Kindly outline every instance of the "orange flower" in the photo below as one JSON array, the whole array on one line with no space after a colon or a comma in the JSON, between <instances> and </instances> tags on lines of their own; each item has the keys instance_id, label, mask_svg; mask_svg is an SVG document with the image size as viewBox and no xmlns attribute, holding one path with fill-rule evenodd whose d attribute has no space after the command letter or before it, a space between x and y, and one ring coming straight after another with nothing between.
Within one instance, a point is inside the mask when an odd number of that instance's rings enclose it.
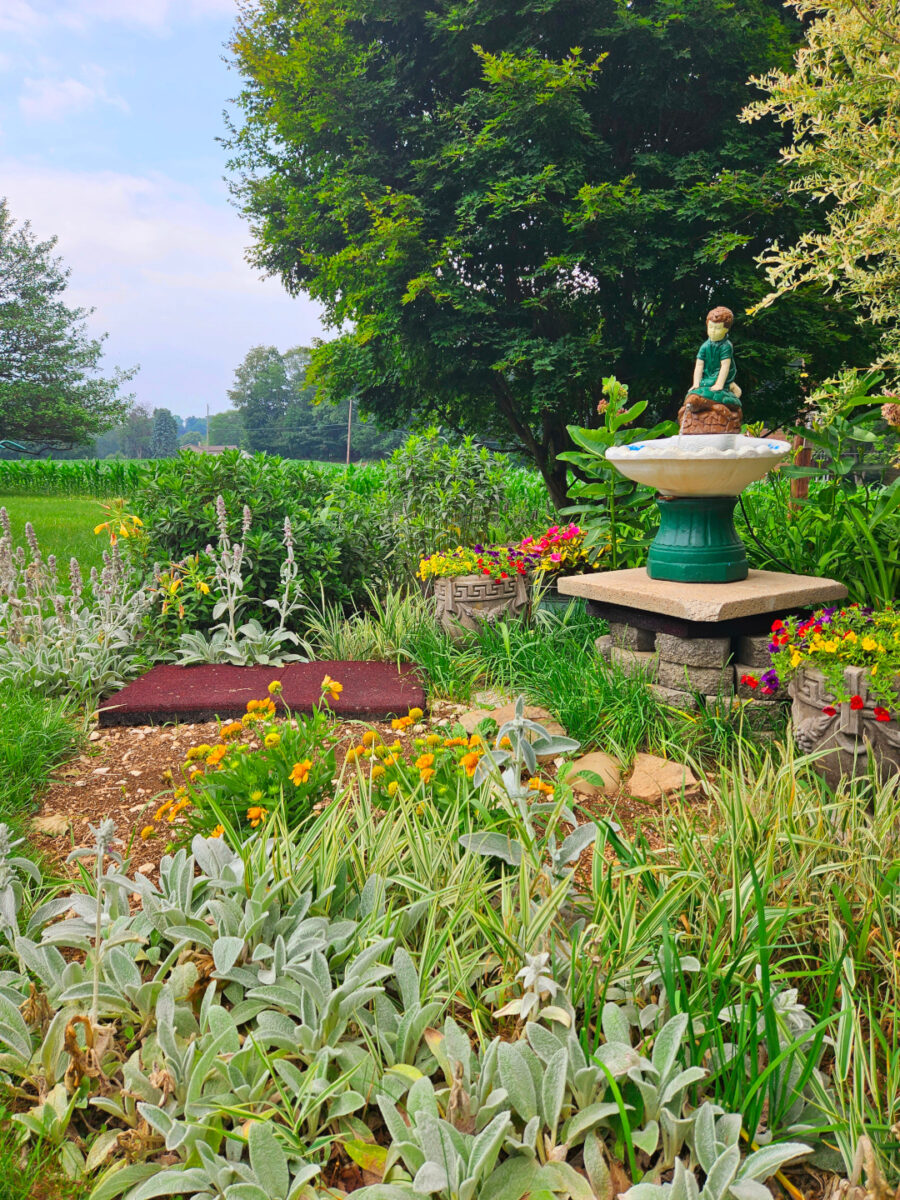
<instances>
[{"instance_id":1,"label":"orange flower","mask_svg":"<svg viewBox=\"0 0 900 1200\"><path fill-rule=\"evenodd\" d=\"M421 770L431 768L435 760L435 756L429 752L420 756L415 763L416 767Z\"/></svg>"},{"instance_id":2,"label":"orange flower","mask_svg":"<svg viewBox=\"0 0 900 1200\"><path fill-rule=\"evenodd\" d=\"M220 736L222 740L226 742L234 739L242 732L243 728L241 721L234 721L220 727Z\"/></svg>"},{"instance_id":3,"label":"orange flower","mask_svg":"<svg viewBox=\"0 0 900 1200\"><path fill-rule=\"evenodd\" d=\"M535 777L528 780L528 789L534 791L547 795L552 795L554 790L553 786L539 778Z\"/></svg>"},{"instance_id":4,"label":"orange flower","mask_svg":"<svg viewBox=\"0 0 900 1200\"><path fill-rule=\"evenodd\" d=\"M215 828L211 832L208 836L214 838L220 838L224 833L224 826L221 824L217 824Z\"/></svg>"},{"instance_id":5,"label":"orange flower","mask_svg":"<svg viewBox=\"0 0 900 1200\"><path fill-rule=\"evenodd\" d=\"M446 739L443 744L445 748L464 747L468 747L468 739L461 737L453 737L455 738Z\"/></svg>"},{"instance_id":6,"label":"orange flower","mask_svg":"<svg viewBox=\"0 0 900 1200\"><path fill-rule=\"evenodd\" d=\"M476 733L472 733L468 743L469 746L474 747L478 746L483 744L483 740L480 734Z\"/></svg>"},{"instance_id":7,"label":"orange flower","mask_svg":"<svg viewBox=\"0 0 900 1200\"><path fill-rule=\"evenodd\" d=\"M190 805L190 800L186 799L180 800L170 808L167 818L168 823L172 823L181 811Z\"/></svg>"},{"instance_id":8,"label":"orange flower","mask_svg":"<svg viewBox=\"0 0 900 1200\"><path fill-rule=\"evenodd\" d=\"M472 751L460 758L460 764L466 771L467 775L471 778L474 774L478 764L482 755L477 751Z\"/></svg>"},{"instance_id":9,"label":"orange flower","mask_svg":"<svg viewBox=\"0 0 900 1200\"><path fill-rule=\"evenodd\" d=\"M403 717L392 719L391 724L391 728L398 731L408 728L413 722L412 716Z\"/></svg>"},{"instance_id":10,"label":"orange flower","mask_svg":"<svg viewBox=\"0 0 900 1200\"><path fill-rule=\"evenodd\" d=\"M343 689L343 685L336 681L326 674L321 684L322 693L328 692L332 703L338 700Z\"/></svg>"},{"instance_id":11,"label":"orange flower","mask_svg":"<svg viewBox=\"0 0 900 1200\"><path fill-rule=\"evenodd\" d=\"M436 773L434 769L429 768L425 768L420 770L420 778L424 784L430 781Z\"/></svg>"},{"instance_id":12,"label":"orange flower","mask_svg":"<svg viewBox=\"0 0 900 1200\"><path fill-rule=\"evenodd\" d=\"M252 828L256 828L266 817L267 813L266 809L260 806L253 806L248 808L246 816Z\"/></svg>"},{"instance_id":13,"label":"orange flower","mask_svg":"<svg viewBox=\"0 0 900 1200\"><path fill-rule=\"evenodd\" d=\"M296 787L308 781L310 770L313 764L311 760L306 759L301 762L295 763L292 769L289 777Z\"/></svg>"},{"instance_id":14,"label":"orange flower","mask_svg":"<svg viewBox=\"0 0 900 1200\"><path fill-rule=\"evenodd\" d=\"M363 735L361 739L363 746L370 747L374 745L378 737L377 732L373 730L367 730Z\"/></svg>"},{"instance_id":15,"label":"orange flower","mask_svg":"<svg viewBox=\"0 0 900 1200\"><path fill-rule=\"evenodd\" d=\"M216 767L222 760L228 752L227 746L223 745L219 745L214 748L206 759L206 764L211 767Z\"/></svg>"},{"instance_id":16,"label":"orange flower","mask_svg":"<svg viewBox=\"0 0 900 1200\"><path fill-rule=\"evenodd\" d=\"M156 831L152 825L148 825L143 827L140 833L140 838L145 841L152 837L156 836Z\"/></svg>"},{"instance_id":17,"label":"orange flower","mask_svg":"<svg viewBox=\"0 0 900 1200\"><path fill-rule=\"evenodd\" d=\"M159 821L167 813L174 803L174 799L171 798L159 807L154 817L154 820Z\"/></svg>"}]
</instances>

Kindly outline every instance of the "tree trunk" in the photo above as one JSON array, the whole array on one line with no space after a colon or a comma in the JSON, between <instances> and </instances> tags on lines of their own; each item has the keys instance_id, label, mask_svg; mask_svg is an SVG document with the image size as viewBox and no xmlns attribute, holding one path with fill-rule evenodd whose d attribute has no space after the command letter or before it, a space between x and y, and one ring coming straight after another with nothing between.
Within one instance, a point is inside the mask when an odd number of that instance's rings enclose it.
<instances>
[{"instance_id":1,"label":"tree trunk","mask_svg":"<svg viewBox=\"0 0 900 1200\"><path fill-rule=\"evenodd\" d=\"M551 501L557 510L569 503L567 492L567 466L556 458L557 453L572 447L565 426L554 425L549 414L544 416L540 440L518 414L513 397L504 378L497 372L493 379L494 390L501 410L510 427L532 457L547 486Z\"/></svg>"}]
</instances>

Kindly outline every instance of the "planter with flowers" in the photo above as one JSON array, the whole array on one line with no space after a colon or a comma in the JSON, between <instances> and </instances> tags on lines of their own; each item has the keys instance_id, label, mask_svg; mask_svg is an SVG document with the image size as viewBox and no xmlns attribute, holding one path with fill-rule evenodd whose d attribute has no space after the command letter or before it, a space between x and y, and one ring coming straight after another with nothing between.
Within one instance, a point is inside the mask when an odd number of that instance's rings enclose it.
<instances>
[{"instance_id":1,"label":"planter with flowers","mask_svg":"<svg viewBox=\"0 0 900 1200\"><path fill-rule=\"evenodd\" d=\"M772 667L758 682L770 696L786 685L791 696L795 738L802 752L828 751L816 764L834 787L840 778L859 776L867 773L870 748L881 775L900 773L900 612L890 606L876 610L855 605L820 610L809 617L775 621L772 631Z\"/></svg>"},{"instance_id":2,"label":"planter with flowers","mask_svg":"<svg viewBox=\"0 0 900 1200\"><path fill-rule=\"evenodd\" d=\"M483 622L492 622L503 616L519 614L527 608L529 600L527 578L529 570L539 559L539 554L527 552L516 546L474 546L435 554L421 560L418 575L421 580L433 582L437 619L445 630L454 636L461 636L464 630L476 630Z\"/></svg>"}]
</instances>

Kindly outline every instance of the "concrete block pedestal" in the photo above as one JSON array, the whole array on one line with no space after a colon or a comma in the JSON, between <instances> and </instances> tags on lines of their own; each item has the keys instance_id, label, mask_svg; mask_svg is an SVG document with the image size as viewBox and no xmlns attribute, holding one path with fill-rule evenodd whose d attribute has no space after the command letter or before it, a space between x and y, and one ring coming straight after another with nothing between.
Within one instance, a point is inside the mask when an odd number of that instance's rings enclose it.
<instances>
[{"instance_id":1,"label":"concrete block pedestal","mask_svg":"<svg viewBox=\"0 0 900 1200\"><path fill-rule=\"evenodd\" d=\"M744 674L758 676L771 665L768 648L772 621L846 598L846 587L833 579L751 570L746 579L728 583L682 583L651 579L643 568L567 577L559 580L559 593L584 598L590 613L609 622L610 633L596 640L597 651L606 661L616 663L629 675L641 674L661 701L683 708L697 708L697 694L703 696L707 705L735 696L749 701L762 728L788 696L765 697L739 682Z\"/></svg>"}]
</instances>

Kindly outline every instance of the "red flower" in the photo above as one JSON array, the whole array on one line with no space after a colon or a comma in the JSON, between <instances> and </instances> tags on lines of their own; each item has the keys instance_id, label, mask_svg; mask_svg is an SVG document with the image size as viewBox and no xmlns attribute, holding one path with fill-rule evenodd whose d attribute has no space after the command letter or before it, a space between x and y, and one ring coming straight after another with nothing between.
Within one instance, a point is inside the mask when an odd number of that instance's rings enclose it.
<instances>
[{"instance_id":1,"label":"red flower","mask_svg":"<svg viewBox=\"0 0 900 1200\"><path fill-rule=\"evenodd\" d=\"M881 706L874 706L873 713L876 720L880 722L885 722L891 719L889 711Z\"/></svg>"},{"instance_id":2,"label":"red flower","mask_svg":"<svg viewBox=\"0 0 900 1200\"><path fill-rule=\"evenodd\" d=\"M858 711L864 708L864 702L861 696L855 695L850 698L850 708L854 711Z\"/></svg>"},{"instance_id":3,"label":"red flower","mask_svg":"<svg viewBox=\"0 0 900 1200\"><path fill-rule=\"evenodd\" d=\"M487 568L482 568L482 573L489 576L491 571Z\"/></svg>"},{"instance_id":4,"label":"red flower","mask_svg":"<svg viewBox=\"0 0 900 1200\"><path fill-rule=\"evenodd\" d=\"M504 579L508 578L508 573L505 571L501 571L500 574L500 578Z\"/></svg>"},{"instance_id":5,"label":"red flower","mask_svg":"<svg viewBox=\"0 0 900 1200\"><path fill-rule=\"evenodd\" d=\"M837 715L837 710L832 706L828 705L822 709L822 713L830 717Z\"/></svg>"},{"instance_id":6,"label":"red flower","mask_svg":"<svg viewBox=\"0 0 900 1200\"><path fill-rule=\"evenodd\" d=\"M758 686L759 680L754 676L746 674L741 676L740 683L745 686L754 689Z\"/></svg>"},{"instance_id":7,"label":"red flower","mask_svg":"<svg viewBox=\"0 0 900 1200\"><path fill-rule=\"evenodd\" d=\"M780 620L775 620L771 627L771 631L774 632L781 630L785 628L784 622Z\"/></svg>"}]
</instances>

